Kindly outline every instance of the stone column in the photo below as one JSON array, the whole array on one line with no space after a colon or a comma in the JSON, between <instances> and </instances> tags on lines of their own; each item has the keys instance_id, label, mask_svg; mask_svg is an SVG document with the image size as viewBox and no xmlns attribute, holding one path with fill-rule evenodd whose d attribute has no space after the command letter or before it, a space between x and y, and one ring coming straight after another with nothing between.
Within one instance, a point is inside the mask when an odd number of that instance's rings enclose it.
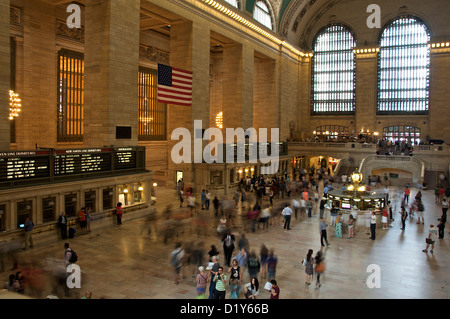
<instances>
[{"instance_id":1,"label":"stone column","mask_svg":"<svg viewBox=\"0 0 450 319\"><path fill-rule=\"evenodd\" d=\"M10 146L10 124L8 119L9 115L9 100L10 78L10 0L0 0L0 150L9 150Z\"/></svg>"},{"instance_id":2,"label":"stone column","mask_svg":"<svg viewBox=\"0 0 450 319\"><path fill-rule=\"evenodd\" d=\"M450 142L450 128L448 124L450 120L449 99L450 93L449 95L448 85L450 70L450 50L446 49L432 49L430 65L430 83L429 106L429 112L428 123L432 123L432 125L427 125L429 128L429 132L423 131L421 133L421 140L425 141L427 135L432 139L441 139L448 143Z\"/></svg>"},{"instance_id":3,"label":"stone column","mask_svg":"<svg viewBox=\"0 0 450 319\"><path fill-rule=\"evenodd\" d=\"M210 31L208 26L196 21L192 22L188 21L183 23L172 25L171 29L170 46L170 66L193 72L193 86L192 107L168 104L168 155L169 159L168 172L168 180L167 187L174 187L175 183L175 174L177 170L183 171L183 179L186 186L193 186L195 180L193 163L194 159L194 137L196 132L194 132L194 120L202 120L203 130L209 127L209 95L210 41ZM175 128L185 128L189 130L191 135L191 163L187 163L175 164L172 160L171 154L172 148L180 141L176 140L172 141L170 136ZM206 140L202 145L207 145Z\"/></svg>"},{"instance_id":4,"label":"stone column","mask_svg":"<svg viewBox=\"0 0 450 319\"><path fill-rule=\"evenodd\" d=\"M356 66L356 100L355 123L355 132L357 133L363 128L365 132L369 129L372 133L376 128L376 114L377 92L377 53L357 55Z\"/></svg>"},{"instance_id":5,"label":"stone column","mask_svg":"<svg viewBox=\"0 0 450 319\"><path fill-rule=\"evenodd\" d=\"M140 15L140 0L87 0L85 11L85 85L84 108L84 146L89 147L96 147L106 145L124 146L137 145L138 111L138 86ZM124 127L131 128L131 138L116 139L116 127Z\"/></svg>"}]
</instances>

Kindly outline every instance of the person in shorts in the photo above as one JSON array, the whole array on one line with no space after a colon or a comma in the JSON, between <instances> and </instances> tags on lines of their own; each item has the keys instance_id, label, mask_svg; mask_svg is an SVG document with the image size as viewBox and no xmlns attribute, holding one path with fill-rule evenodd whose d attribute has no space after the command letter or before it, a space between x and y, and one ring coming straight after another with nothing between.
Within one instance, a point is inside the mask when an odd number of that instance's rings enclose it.
<instances>
[{"instance_id":1,"label":"person in shorts","mask_svg":"<svg viewBox=\"0 0 450 319\"><path fill-rule=\"evenodd\" d=\"M438 231L436 227L435 226L431 224L429 229L429 233L427 238L426 239L426 248L423 250L422 251L427 253L428 251L429 246L431 245L431 249L430 252L433 253L434 247L435 242Z\"/></svg>"}]
</instances>

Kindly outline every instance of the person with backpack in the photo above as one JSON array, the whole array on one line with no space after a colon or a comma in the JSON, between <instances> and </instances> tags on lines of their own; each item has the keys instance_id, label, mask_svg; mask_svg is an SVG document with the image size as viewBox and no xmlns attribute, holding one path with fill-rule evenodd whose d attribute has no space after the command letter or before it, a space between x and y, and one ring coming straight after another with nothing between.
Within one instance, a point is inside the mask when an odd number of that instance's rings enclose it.
<instances>
[{"instance_id":1,"label":"person with backpack","mask_svg":"<svg viewBox=\"0 0 450 319\"><path fill-rule=\"evenodd\" d=\"M417 224L420 224L421 218L422 220L422 224L424 224L424 206L421 199L420 198L416 198L417 206L418 215L418 219Z\"/></svg>"},{"instance_id":2,"label":"person with backpack","mask_svg":"<svg viewBox=\"0 0 450 319\"><path fill-rule=\"evenodd\" d=\"M64 258L64 262L65 266L67 266L73 263L76 263L78 258L77 254L69 247L69 243L65 243L64 245L65 251Z\"/></svg>"},{"instance_id":3,"label":"person with backpack","mask_svg":"<svg viewBox=\"0 0 450 319\"><path fill-rule=\"evenodd\" d=\"M231 267L231 260L232 254L235 248L234 241L235 243L235 234L234 236L228 228L222 238L224 252L225 260L225 264L229 267Z\"/></svg>"},{"instance_id":4,"label":"person with backpack","mask_svg":"<svg viewBox=\"0 0 450 319\"><path fill-rule=\"evenodd\" d=\"M174 268L176 276L175 277L175 284L179 284L181 282L182 278L181 269L182 271L182 263L185 253L184 249L182 248L182 244L178 242L175 247L175 249L171 252L170 257L170 263L173 268Z\"/></svg>"},{"instance_id":5,"label":"person with backpack","mask_svg":"<svg viewBox=\"0 0 450 319\"><path fill-rule=\"evenodd\" d=\"M252 250L249 257L247 261L247 266L250 278L257 277L261 267L261 264L258 257L257 256L255 251L253 250Z\"/></svg>"}]
</instances>

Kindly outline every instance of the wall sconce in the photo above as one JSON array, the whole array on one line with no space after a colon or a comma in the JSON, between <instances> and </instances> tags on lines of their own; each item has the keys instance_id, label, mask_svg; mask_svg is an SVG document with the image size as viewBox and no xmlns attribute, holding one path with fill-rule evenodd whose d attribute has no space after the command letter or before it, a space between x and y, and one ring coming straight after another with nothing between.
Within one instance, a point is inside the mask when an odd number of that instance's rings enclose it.
<instances>
[{"instance_id":1,"label":"wall sconce","mask_svg":"<svg viewBox=\"0 0 450 319\"><path fill-rule=\"evenodd\" d=\"M138 188L139 191L143 191L143 189L144 189L142 185L140 184Z\"/></svg>"},{"instance_id":2,"label":"wall sconce","mask_svg":"<svg viewBox=\"0 0 450 319\"><path fill-rule=\"evenodd\" d=\"M126 185L124 189L123 192L124 193L128 193L128 189Z\"/></svg>"},{"instance_id":3,"label":"wall sconce","mask_svg":"<svg viewBox=\"0 0 450 319\"><path fill-rule=\"evenodd\" d=\"M157 187L157 183L155 181L153 184L153 187Z\"/></svg>"}]
</instances>

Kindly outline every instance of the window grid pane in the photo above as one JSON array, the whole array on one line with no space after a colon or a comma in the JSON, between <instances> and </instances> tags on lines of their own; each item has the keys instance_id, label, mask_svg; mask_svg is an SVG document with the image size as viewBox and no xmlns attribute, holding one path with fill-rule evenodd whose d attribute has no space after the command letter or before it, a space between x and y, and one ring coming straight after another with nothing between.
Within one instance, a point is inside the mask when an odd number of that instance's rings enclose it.
<instances>
[{"instance_id":1,"label":"window grid pane","mask_svg":"<svg viewBox=\"0 0 450 319\"><path fill-rule=\"evenodd\" d=\"M430 49L426 46L430 39L430 35L426 26L416 18L410 17L398 19L392 22L383 32L380 39L380 49L378 67L378 98L377 113L382 114L405 113L423 114L428 112L429 98Z\"/></svg>"},{"instance_id":2,"label":"window grid pane","mask_svg":"<svg viewBox=\"0 0 450 319\"><path fill-rule=\"evenodd\" d=\"M266 27L272 30L272 21L269 9L267 5L267 4L262 1L258 1L256 4L254 11L253 16L254 19L259 22Z\"/></svg>"},{"instance_id":3,"label":"window grid pane","mask_svg":"<svg viewBox=\"0 0 450 319\"><path fill-rule=\"evenodd\" d=\"M57 116L57 142L79 142L83 141L83 96L84 74L84 54L63 49L58 53L58 85Z\"/></svg>"},{"instance_id":4,"label":"window grid pane","mask_svg":"<svg viewBox=\"0 0 450 319\"><path fill-rule=\"evenodd\" d=\"M312 114L331 113L353 113L355 110L355 58L353 50L356 44L352 33L343 26L339 25L334 25L327 28L318 35L314 43L314 54L312 66Z\"/></svg>"},{"instance_id":5,"label":"window grid pane","mask_svg":"<svg viewBox=\"0 0 450 319\"><path fill-rule=\"evenodd\" d=\"M166 140L166 120L167 116L166 111L166 104L157 102L157 72L158 71L141 67L139 71L139 128L138 141Z\"/></svg>"}]
</instances>

